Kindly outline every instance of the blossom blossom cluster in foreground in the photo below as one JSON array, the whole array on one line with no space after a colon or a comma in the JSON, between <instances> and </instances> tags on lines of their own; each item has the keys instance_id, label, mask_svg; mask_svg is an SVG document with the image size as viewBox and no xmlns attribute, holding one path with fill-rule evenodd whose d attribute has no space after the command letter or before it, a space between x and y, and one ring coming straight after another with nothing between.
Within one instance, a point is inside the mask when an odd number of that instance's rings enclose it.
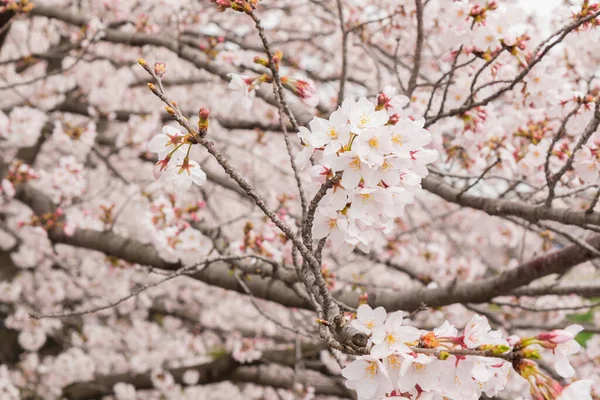
<instances>
[{"instance_id":1,"label":"blossom blossom cluster in foreground","mask_svg":"<svg viewBox=\"0 0 600 400\"><path fill-rule=\"evenodd\" d=\"M152 138L148 145L148 149L153 152L157 153L159 160L156 164L153 172L155 178L173 186L176 191L183 192L189 190L192 184L201 185L205 182L207 178L204 172L196 161L190 160L189 155L192 144L189 140L190 135L182 133L178 128L171 126L164 126L161 133ZM208 117L208 110L203 109L200 113L200 120L206 122Z\"/></svg>"},{"instance_id":2,"label":"blossom blossom cluster in foreground","mask_svg":"<svg viewBox=\"0 0 600 400\"><path fill-rule=\"evenodd\" d=\"M347 98L338 110L334 111L328 120L316 117L309 124L310 130L301 126L299 135L305 148L297 155L296 162L302 167L306 166L312 156L319 157L319 164L314 165L311 171L313 179L321 184L341 172L341 179L330 188L320 203L315 218L313 233L317 240L329 235L334 250L345 254L358 246L367 252L376 232L390 232L394 226L394 219L403 215L405 205L412 203L415 193L421 189L421 179L428 174L426 165L436 160L438 155L437 151L423 148L431 141L431 135L423 128L425 119L415 120L404 116L403 108L408 104L409 98L395 94L395 88L387 86L377 99L375 104L363 96L357 101Z\"/></svg>"},{"instance_id":3,"label":"blossom blossom cluster in foreground","mask_svg":"<svg viewBox=\"0 0 600 400\"><path fill-rule=\"evenodd\" d=\"M530 383L532 397L537 400L579 400L592 399L590 393L592 382L585 380L579 381L563 386L542 372L533 360L542 358L544 348L550 350L555 354L555 370L561 377L568 378L575 375L567 357L579 352L581 348L574 338L583 328L577 325L527 338L512 336L503 339L501 332L492 330L486 318L476 314L461 332L447 321L432 331L421 330L414 327L403 325L404 313L400 311L388 315L383 307L373 309L367 305L361 305L351 325L370 336L370 354L358 358L342 370L342 375L347 379L346 386L356 390L359 400L381 399L387 397L427 400L442 399L466 400L479 399L483 392L488 396L495 396L503 390L513 367L523 377ZM472 355L467 352L474 351Z\"/></svg>"}]
</instances>

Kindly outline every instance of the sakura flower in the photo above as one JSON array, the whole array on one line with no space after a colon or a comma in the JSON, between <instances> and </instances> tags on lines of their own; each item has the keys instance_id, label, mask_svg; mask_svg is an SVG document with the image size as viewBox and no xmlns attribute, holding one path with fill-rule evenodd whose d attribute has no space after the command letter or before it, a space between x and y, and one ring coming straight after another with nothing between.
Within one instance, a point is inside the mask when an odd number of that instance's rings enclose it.
<instances>
[{"instance_id":1,"label":"sakura flower","mask_svg":"<svg viewBox=\"0 0 600 400\"><path fill-rule=\"evenodd\" d=\"M348 99L342 103L342 110L348 113L350 123L352 127L352 132L358 134L362 133L366 129L379 127L385 125L389 119L387 112L383 110L379 111L375 111L375 105L365 97L361 97L358 102Z\"/></svg>"},{"instance_id":2,"label":"sakura flower","mask_svg":"<svg viewBox=\"0 0 600 400\"><path fill-rule=\"evenodd\" d=\"M592 386L594 382L590 380L579 380L581 381L576 381L566 386L556 399L558 400L593 400L591 393Z\"/></svg>"},{"instance_id":3,"label":"sakura flower","mask_svg":"<svg viewBox=\"0 0 600 400\"><path fill-rule=\"evenodd\" d=\"M592 153L592 152L588 146L583 146L575 155L573 167L578 176L586 183L593 183L597 182L600 176L600 170L596 155Z\"/></svg>"},{"instance_id":4,"label":"sakura flower","mask_svg":"<svg viewBox=\"0 0 600 400\"><path fill-rule=\"evenodd\" d=\"M390 315L385 322L384 326L377 327L373 330L372 339L375 344L371 350L371 355L378 358L385 358L393 352L407 353L411 350L406 344L418 340L421 335L420 331L416 328L408 326L402 326L404 314L401 310Z\"/></svg>"},{"instance_id":5,"label":"sakura flower","mask_svg":"<svg viewBox=\"0 0 600 400\"><path fill-rule=\"evenodd\" d=\"M383 164L384 159L384 155L391 152L391 145L389 131L386 127L381 127L383 128L371 129L364 132L354 141L353 149L363 161L373 166L379 166Z\"/></svg>"},{"instance_id":6,"label":"sakura flower","mask_svg":"<svg viewBox=\"0 0 600 400\"><path fill-rule=\"evenodd\" d=\"M503 344L508 345L508 343L504 340L497 338L497 332L491 330L488 320L484 316L475 315L465 327L463 335L464 337L464 342L467 348L476 348L483 344Z\"/></svg>"},{"instance_id":7,"label":"sakura flower","mask_svg":"<svg viewBox=\"0 0 600 400\"><path fill-rule=\"evenodd\" d=\"M327 180L331 175L332 169L325 165L314 165L311 169L311 177L312 181L321 184L325 183Z\"/></svg>"},{"instance_id":8,"label":"sakura flower","mask_svg":"<svg viewBox=\"0 0 600 400\"><path fill-rule=\"evenodd\" d=\"M246 109L250 109L252 106L252 102L255 96L256 92L256 85L248 83L250 78L232 73L227 74L231 79L228 87L238 94L237 100L239 101L242 108Z\"/></svg>"},{"instance_id":9,"label":"sakura flower","mask_svg":"<svg viewBox=\"0 0 600 400\"><path fill-rule=\"evenodd\" d=\"M413 162L411 167L412 171L422 178L425 178L429 172L426 165L434 162L439 158L439 154L436 150L421 148L421 149L410 152L410 157Z\"/></svg>"},{"instance_id":10,"label":"sakura flower","mask_svg":"<svg viewBox=\"0 0 600 400\"><path fill-rule=\"evenodd\" d=\"M365 169L363 177L366 185L372 187L377 186L381 180L387 185L392 186L399 185L401 180L400 177L400 170L404 170L410 168L412 161L407 157L392 155L384 156L383 164L377 168L371 168Z\"/></svg>"},{"instance_id":11,"label":"sakura flower","mask_svg":"<svg viewBox=\"0 0 600 400\"><path fill-rule=\"evenodd\" d=\"M574 338L578 333L582 331L583 327L579 325L572 325L565 328L565 331L572 335L574 339L558 344L554 351L556 358L554 365L555 369L559 375L565 378L571 378L575 373L575 369L570 365L569 357L580 352L581 350L581 346Z\"/></svg>"},{"instance_id":12,"label":"sakura flower","mask_svg":"<svg viewBox=\"0 0 600 400\"><path fill-rule=\"evenodd\" d=\"M335 252L342 246L345 240L348 223L347 218L343 215L337 213L334 209L320 207L318 210L322 217L317 218L313 227L313 234L316 239L320 239L328 236L332 244L332 248Z\"/></svg>"},{"instance_id":13,"label":"sakura flower","mask_svg":"<svg viewBox=\"0 0 600 400\"><path fill-rule=\"evenodd\" d=\"M363 304L358 307L357 312L357 318L351 322L351 325L358 330L365 333L370 334L377 328L383 326L384 322L386 319L387 313L383 307L378 307L373 310L369 305Z\"/></svg>"},{"instance_id":14,"label":"sakura flower","mask_svg":"<svg viewBox=\"0 0 600 400\"><path fill-rule=\"evenodd\" d=\"M39 350L46 341L47 337L43 327L37 325L33 325L25 328L20 333L18 337L18 341L20 346L24 349L28 351L35 351Z\"/></svg>"},{"instance_id":15,"label":"sakura flower","mask_svg":"<svg viewBox=\"0 0 600 400\"><path fill-rule=\"evenodd\" d=\"M342 375L347 379L346 386L357 391L359 400L367 400L378 399L384 396L392 390L392 384L388 376L387 371L379 359L369 356L361 356L354 361L342 370Z\"/></svg>"},{"instance_id":16,"label":"sakura flower","mask_svg":"<svg viewBox=\"0 0 600 400\"><path fill-rule=\"evenodd\" d=\"M329 155L337 151L348 144L350 136L350 127L347 123L347 116L340 110L333 112L328 120L316 117L310 122L310 126L312 133L310 137L310 142L312 146L318 148L328 145L325 149L325 154Z\"/></svg>"},{"instance_id":17,"label":"sakura flower","mask_svg":"<svg viewBox=\"0 0 600 400\"><path fill-rule=\"evenodd\" d=\"M183 142L184 136L180 130L172 126L167 126L162 127L162 132L152 138L148 145L148 149L153 152L158 154L159 159L163 159L168 155L175 152L183 158L185 154L183 150L180 146ZM177 159L177 157L172 154L171 158Z\"/></svg>"},{"instance_id":18,"label":"sakura flower","mask_svg":"<svg viewBox=\"0 0 600 400\"><path fill-rule=\"evenodd\" d=\"M393 352L383 359L383 362L386 369L394 391L399 392L399 382L401 378L401 370L404 359L404 356L406 353Z\"/></svg>"},{"instance_id":19,"label":"sakura flower","mask_svg":"<svg viewBox=\"0 0 600 400\"><path fill-rule=\"evenodd\" d=\"M113 390L115 394L116 400L136 400L136 388L132 385L127 383L119 382L113 386Z\"/></svg>"},{"instance_id":20,"label":"sakura flower","mask_svg":"<svg viewBox=\"0 0 600 400\"><path fill-rule=\"evenodd\" d=\"M486 25L482 25L476 29L475 33L473 37L473 43L478 49L482 51L493 50L497 49L501 44L501 43L494 30L490 27Z\"/></svg>"},{"instance_id":21,"label":"sakura flower","mask_svg":"<svg viewBox=\"0 0 600 400\"><path fill-rule=\"evenodd\" d=\"M437 362L443 372L439 375L440 381L439 387L434 391L448 398L457 399L478 399L481 389L477 381L473 379L472 372L473 368L471 363L464 360L458 360L455 356L451 356L446 360Z\"/></svg>"},{"instance_id":22,"label":"sakura flower","mask_svg":"<svg viewBox=\"0 0 600 400\"><path fill-rule=\"evenodd\" d=\"M422 119L415 121L408 119L400 119L397 123L390 128L391 134L391 146L395 151L408 153L428 144L431 140L431 134L423 128L424 124L424 119Z\"/></svg>"},{"instance_id":23,"label":"sakura flower","mask_svg":"<svg viewBox=\"0 0 600 400\"><path fill-rule=\"evenodd\" d=\"M197 162L190 160L186 158L179 164L168 169L163 179L171 183L177 191L182 192L189 190L192 184L192 183L200 186L205 183L208 178Z\"/></svg>"},{"instance_id":24,"label":"sakura flower","mask_svg":"<svg viewBox=\"0 0 600 400\"><path fill-rule=\"evenodd\" d=\"M401 377L398 383L400 392L407 392L417 385L424 391L430 391L436 388L439 384L439 378L442 372L442 364L434 361L434 359L424 354L406 354L401 369Z\"/></svg>"},{"instance_id":25,"label":"sakura flower","mask_svg":"<svg viewBox=\"0 0 600 400\"><path fill-rule=\"evenodd\" d=\"M383 88L382 93L385 97L385 101L383 105L390 114L400 114L404 113L404 108L409 104L410 100L407 96L401 95L396 94L398 88L388 85Z\"/></svg>"},{"instance_id":26,"label":"sakura flower","mask_svg":"<svg viewBox=\"0 0 600 400\"><path fill-rule=\"evenodd\" d=\"M528 144L527 152L523 161L530 165L534 167L540 167L545 163L549 146L549 142L545 141L545 140L536 145L532 144Z\"/></svg>"},{"instance_id":27,"label":"sakura flower","mask_svg":"<svg viewBox=\"0 0 600 400\"><path fill-rule=\"evenodd\" d=\"M412 203L414 198L414 194L408 190L402 187L390 186L384 190L385 200L384 202L386 205L383 210L383 214L387 217L391 219L395 218L400 217L404 214L404 207L408 204Z\"/></svg>"},{"instance_id":28,"label":"sakura flower","mask_svg":"<svg viewBox=\"0 0 600 400\"><path fill-rule=\"evenodd\" d=\"M338 186L331 189L329 189L327 193L320 202L319 207L327 208L328 207L334 210L343 210L348 202L348 192L340 186Z\"/></svg>"},{"instance_id":29,"label":"sakura flower","mask_svg":"<svg viewBox=\"0 0 600 400\"><path fill-rule=\"evenodd\" d=\"M385 206L386 201L389 197L385 195L385 189L378 186L374 188L356 188L348 198L352 202L352 206L348 212L349 217L360 220L369 225L372 225L378 218L381 208Z\"/></svg>"},{"instance_id":30,"label":"sakura flower","mask_svg":"<svg viewBox=\"0 0 600 400\"><path fill-rule=\"evenodd\" d=\"M168 372L160 369L156 369L151 372L150 378L151 376L151 381L154 387L161 392L169 391L175 386L175 382L173 376Z\"/></svg>"},{"instance_id":31,"label":"sakura flower","mask_svg":"<svg viewBox=\"0 0 600 400\"><path fill-rule=\"evenodd\" d=\"M363 176L368 175L371 168L366 163L362 162L361 157L355 151L346 151L340 155L335 166L335 170L344 172L342 177L341 184L344 187L349 189L354 188L358 185Z\"/></svg>"}]
</instances>

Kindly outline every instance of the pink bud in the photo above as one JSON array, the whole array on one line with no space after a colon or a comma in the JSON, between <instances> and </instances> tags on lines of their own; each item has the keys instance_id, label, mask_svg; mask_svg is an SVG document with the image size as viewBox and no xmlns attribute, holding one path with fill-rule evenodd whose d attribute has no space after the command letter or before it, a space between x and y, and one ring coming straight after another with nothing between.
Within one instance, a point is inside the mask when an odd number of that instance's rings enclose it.
<instances>
[{"instance_id":1,"label":"pink bud","mask_svg":"<svg viewBox=\"0 0 600 400\"><path fill-rule=\"evenodd\" d=\"M386 94L382 92L382 93L379 94L377 98L377 104L379 108L383 108L387 103L390 100Z\"/></svg>"},{"instance_id":2,"label":"pink bud","mask_svg":"<svg viewBox=\"0 0 600 400\"><path fill-rule=\"evenodd\" d=\"M205 108L201 108L199 111L199 116L200 118L205 120L209 118L210 112L210 110Z\"/></svg>"},{"instance_id":3,"label":"pink bud","mask_svg":"<svg viewBox=\"0 0 600 400\"><path fill-rule=\"evenodd\" d=\"M548 341L554 344L560 344L568 342L574 339L574 335L570 332L565 330L556 329L548 333L542 333L537 336L537 340Z\"/></svg>"}]
</instances>

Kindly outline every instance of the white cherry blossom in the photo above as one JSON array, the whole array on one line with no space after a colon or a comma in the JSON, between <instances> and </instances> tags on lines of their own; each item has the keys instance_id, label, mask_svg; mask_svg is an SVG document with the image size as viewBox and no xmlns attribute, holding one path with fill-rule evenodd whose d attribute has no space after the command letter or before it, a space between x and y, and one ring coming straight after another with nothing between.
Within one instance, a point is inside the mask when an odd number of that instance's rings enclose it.
<instances>
[{"instance_id":1,"label":"white cherry blossom","mask_svg":"<svg viewBox=\"0 0 600 400\"><path fill-rule=\"evenodd\" d=\"M351 322L352 326L357 329L365 333L371 334L375 329L382 327L386 319L387 315L386 311L383 307L379 307L372 309L368 304L364 304L359 306L357 310L357 318Z\"/></svg>"}]
</instances>

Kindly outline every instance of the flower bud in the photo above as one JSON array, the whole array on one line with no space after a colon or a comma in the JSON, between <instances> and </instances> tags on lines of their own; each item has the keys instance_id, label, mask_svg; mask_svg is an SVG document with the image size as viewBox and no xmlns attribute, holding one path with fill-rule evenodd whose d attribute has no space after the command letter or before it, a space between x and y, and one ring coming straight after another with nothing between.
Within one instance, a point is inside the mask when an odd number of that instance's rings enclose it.
<instances>
[{"instance_id":1,"label":"flower bud","mask_svg":"<svg viewBox=\"0 0 600 400\"><path fill-rule=\"evenodd\" d=\"M149 83L147 84L149 89L156 95L160 94L159 93L159 92L156 86L152 83Z\"/></svg>"},{"instance_id":2,"label":"flower bud","mask_svg":"<svg viewBox=\"0 0 600 400\"><path fill-rule=\"evenodd\" d=\"M166 70L166 64L163 62L156 62L154 66L154 73L160 78L165 74Z\"/></svg>"},{"instance_id":3,"label":"flower bud","mask_svg":"<svg viewBox=\"0 0 600 400\"><path fill-rule=\"evenodd\" d=\"M368 293L364 293L359 296L359 305L366 304L368 304Z\"/></svg>"},{"instance_id":4,"label":"flower bud","mask_svg":"<svg viewBox=\"0 0 600 400\"><path fill-rule=\"evenodd\" d=\"M255 56L252 61L256 64L261 65L265 67L268 67L269 65L268 60L264 58L259 56Z\"/></svg>"},{"instance_id":5,"label":"flower bud","mask_svg":"<svg viewBox=\"0 0 600 400\"><path fill-rule=\"evenodd\" d=\"M198 126L199 132L202 136L206 135L206 134L208 130L208 123L209 125L208 119L210 114L210 110L205 108L201 108L199 111L199 117Z\"/></svg>"},{"instance_id":6,"label":"flower bud","mask_svg":"<svg viewBox=\"0 0 600 400\"><path fill-rule=\"evenodd\" d=\"M379 94L377 98L377 110L381 110L386 107L387 104L390 100L388 96L384 93L383 92Z\"/></svg>"},{"instance_id":7,"label":"flower bud","mask_svg":"<svg viewBox=\"0 0 600 400\"><path fill-rule=\"evenodd\" d=\"M554 344L560 344L568 342L574 339L574 335L570 332L565 330L557 329L547 333L542 333L537 336L537 339L543 341L547 341Z\"/></svg>"}]
</instances>

